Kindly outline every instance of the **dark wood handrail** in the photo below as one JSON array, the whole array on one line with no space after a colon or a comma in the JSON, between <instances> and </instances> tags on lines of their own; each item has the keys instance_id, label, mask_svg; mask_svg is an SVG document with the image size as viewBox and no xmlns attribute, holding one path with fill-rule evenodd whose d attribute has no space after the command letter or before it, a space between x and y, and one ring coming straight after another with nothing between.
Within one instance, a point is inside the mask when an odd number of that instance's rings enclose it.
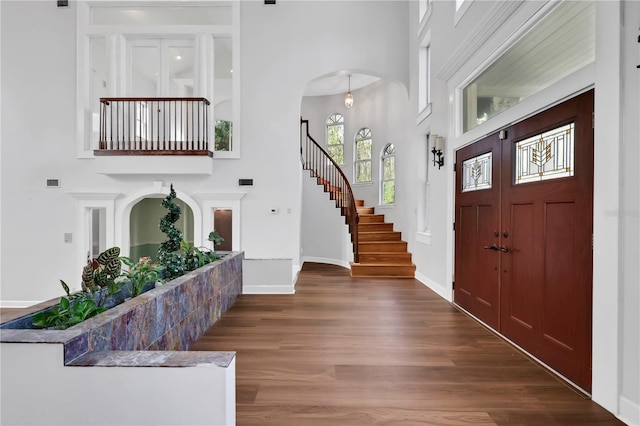
<instances>
[{"instance_id":1,"label":"dark wood handrail","mask_svg":"<svg viewBox=\"0 0 640 426\"><path fill-rule=\"evenodd\" d=\"M210 103L206 98L198 97L104 97L100 99L100 103L108 103L112 101L125 101L129 102L134 101L182 101L198 102L202 102L206 104L206 105L210 105Z\"/></svg>"},{"instance_id":2,"label":"dark wood handrail","mask_svg":"<svg viewBox=\"0 0 640 426\"><path fill-rule=\"evenodd\" d=\"M100 114L99 149L93 151L95 155L210 155L209 147L209 109L210 103L206 98L196 97L100 97Z\"/></svg>"},{"instance_id":3,"label":"dark wood handrail","mask_svg":"<svg viewBox=\"0 0 640 426\"><path fill-rule=\"evenodd\" d=\"M344 216L350 233L354 256L354 263L359 263L358 232L358 228L359 218L356 203L350 183L340 166L336 163L326 150L315 141L309 133L309 121L301 119L301 131L300 152L303 169L311 171L311 175L317 179L317 183L324 186L325 192L329 192L331 199L335 200L337 208L340 208L342 217ZM306 125L306 133L303 141L302 127Z\"/></svg>"}]
</instances>

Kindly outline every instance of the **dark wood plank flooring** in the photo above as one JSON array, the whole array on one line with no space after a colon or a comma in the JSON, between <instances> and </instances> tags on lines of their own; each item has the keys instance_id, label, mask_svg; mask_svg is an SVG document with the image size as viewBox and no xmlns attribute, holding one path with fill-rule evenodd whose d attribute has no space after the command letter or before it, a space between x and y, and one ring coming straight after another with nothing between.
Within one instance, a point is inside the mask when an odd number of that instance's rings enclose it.
<instances>
[{"instance_id":1,"label":"dark wood plank flooring","mask_svg":"<svg viewBox=\"0 0 640 426\"><path fill-rule=\"evenodd\" d=\"M236 351L237 421L238 426L373 425L622 425L614 416L558 379L414 279L383 279L349 278L349 270L335 266L306 263L300 274L295 295L244 295L190 350Z\"/></svg>"}]
</instances>

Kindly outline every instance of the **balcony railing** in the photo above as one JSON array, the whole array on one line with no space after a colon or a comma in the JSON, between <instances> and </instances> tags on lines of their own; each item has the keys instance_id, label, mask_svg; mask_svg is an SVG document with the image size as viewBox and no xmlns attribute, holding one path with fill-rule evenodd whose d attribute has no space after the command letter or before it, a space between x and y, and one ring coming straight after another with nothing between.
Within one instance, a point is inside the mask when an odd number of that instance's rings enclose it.
<instances>
[{"instance_id":1,"label":"balcony railing","mask_svg":"<svg viewBox=\"0 0 640 426\"><path fill-rule=\"evenodd\" d=\"M99 148L94 151L94 155L205 155L212 156L209 145L209 101L204 98L100 98L100 121Z\"/></svg>"}]
</instances>

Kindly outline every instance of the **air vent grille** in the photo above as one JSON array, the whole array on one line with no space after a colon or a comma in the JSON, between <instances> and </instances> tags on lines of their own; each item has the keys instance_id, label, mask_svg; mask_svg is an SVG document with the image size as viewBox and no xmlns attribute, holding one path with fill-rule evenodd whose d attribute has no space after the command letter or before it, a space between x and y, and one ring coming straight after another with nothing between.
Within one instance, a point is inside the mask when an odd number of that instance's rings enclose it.
<instances>
[{"instance_id":1,"label":"air vent grille","mask_svg":"<svg viewBox=\"0 0 640 426\"><path fill-rule=\"evenodd\" d=\"M60 187L60 180L58 179L53 178L51 179L47 179L46 182L46 187L51 188L56 188Z\"/></svg>"}]
</instances>

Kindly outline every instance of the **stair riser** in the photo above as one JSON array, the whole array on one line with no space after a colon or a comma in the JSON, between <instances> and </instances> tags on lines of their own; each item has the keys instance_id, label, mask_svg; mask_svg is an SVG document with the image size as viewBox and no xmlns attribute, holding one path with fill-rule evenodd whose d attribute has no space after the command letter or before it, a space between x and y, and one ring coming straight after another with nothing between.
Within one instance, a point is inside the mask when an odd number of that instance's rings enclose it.
<instances>
[{"instance_id":1,"label":"stair riser","mask_svg":"<svg viewBox=\"0 0 640 426\"><path fill-rule=\"evenodd\" d=\"M392 252L407 252L407 243L402 241L398 242L365 242L359 241L359 253L369 253Z\"/></svg>"},{"instance_id":2,"label":"stair riser","mask_svg":"<svg viewBox=\"0 0 640 426\"><path fill-rule=\"evenodd\" d=\"M354 277L402 277L413 278L415 275L415 265L397 266L390 266L386 265L382 266L370 265L365 265L351 264L351 276Z\"/></svg>"},{"instance_id":3,"label":"stair riser","mask_svg":"<svg viewBox=\"0 0 640 426\"><path fill-rule=\"evenodd\" d=\"M384 223L384 215L360 215L359 218L359 223L361 224L376 223Z\"/></svg>"},{"instance_id":4,"label":"stair riser","mask_svg":"<svg viewBox=\"0 0 640 426\"><path fill-rule=\"evenodd\" d=\"M406 264L412 262L412 257L411 253L405 252L400 252L396 253L360 253L359 258L360 263L391 263Z\"/></svg>"},{"instance_id":5,"label":"stair riser","mask_svg":"<svg viewBox=\"0 0 640 426\"><path fill-rule=\"evenodd\" d=\"M359 222L359 232L380 232L384 231L393 232L393 223L365 223Z\"/></svg>"},{"instance_id":6,"label":"stair riser","mask_svg":"<svg viewBox=\"0 0 640 426\"><path fill-rule=\"evenodd\" d=\"M390 241L401 241L401 232L378 232L366 233L359 232L358 237L359 241L362 242Z\"/></svg>"},{"instance_id":7,"label":"stair riser","mask_svg":"<svg viewBox=\"0 0 640 426\"><path fill-rule=\"evenodd\" d=\"M374 214L374 208L372 207L358 207L356 211L360 214Z\"/></svg>"}]
</instances>

